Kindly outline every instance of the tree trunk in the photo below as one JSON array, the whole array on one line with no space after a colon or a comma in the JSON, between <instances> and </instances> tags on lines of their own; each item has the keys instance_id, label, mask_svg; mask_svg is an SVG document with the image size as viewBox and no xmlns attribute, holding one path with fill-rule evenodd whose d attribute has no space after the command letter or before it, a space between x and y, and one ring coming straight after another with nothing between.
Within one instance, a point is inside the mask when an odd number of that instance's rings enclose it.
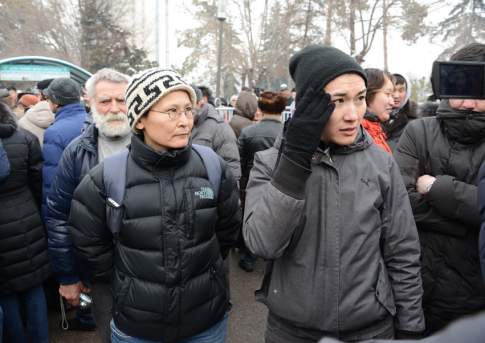
<instances>
[{"instance_id":1,"label":"tree trunk","mask_svg":"<svg viewBox=\"0 0 485 343\"><path fill-rule=\"evenodd\" d=\"M332 25L333 5L333 0L329 0L325 3L327 4L326 15L326 26L325 37L324 41L325 45L331 45Z\"/></svg>"},{"instance_id":2,"label":"tree trunk","mask_svg":"<svg viewBox=\"0 0 485 343\"><path fill-rule=\"evenodd\" d=\"M388 29L388 22L387 7L386 0L383 0L383 43L384 63L384 70L388 72L388 43L387 39Z\"/></svg>"},{"instance_id":3,"label":"tree trunk","mask_svg":"<svg viewBox=\"0 0 485 343\"><path fill-rule=\"evenodd\" d=\"M353 56L355 55L356 49L355 28L355 19L356 1L358 0L350 0L350 4L349 8L350 12L349 19L350 41L350 55Z\"/></svg>"},{"instance_id":4,"label":"tree trunk","mask_svg":"<svg viewBox=\"0 0 485 343\"><path fill-rule=\"evenodd\" d=\"M308 3L305 18L305 26L303 38L303 46L306 46L308 43L308 33L311 19L312 15L311 14L312 10L311 3L312 0L308 0Z\"/></svg>"}]
</instances>

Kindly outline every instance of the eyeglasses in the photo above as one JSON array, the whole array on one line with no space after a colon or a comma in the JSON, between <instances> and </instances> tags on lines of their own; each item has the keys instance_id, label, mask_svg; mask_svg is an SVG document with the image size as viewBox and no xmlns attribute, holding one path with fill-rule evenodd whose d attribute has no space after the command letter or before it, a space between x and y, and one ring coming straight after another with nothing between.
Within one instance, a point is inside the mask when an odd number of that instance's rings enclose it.
<instances>
[{"instance_id":1,"label":"eyeglasses","mask_svg":"<svg viewBox=\"0 0 485 343\"><path fill-rule=\"evenodd\" d=\"M150 109L150 111L168 115L168 116L170 120L174 120L180 118L184 113L187 119L192 119L193 117L193 109L192 107L188 107L181 111L177 111L177 109L173 108L170 109L166 111L160 111L152 109Z\"/></svg>"}]
</instances>

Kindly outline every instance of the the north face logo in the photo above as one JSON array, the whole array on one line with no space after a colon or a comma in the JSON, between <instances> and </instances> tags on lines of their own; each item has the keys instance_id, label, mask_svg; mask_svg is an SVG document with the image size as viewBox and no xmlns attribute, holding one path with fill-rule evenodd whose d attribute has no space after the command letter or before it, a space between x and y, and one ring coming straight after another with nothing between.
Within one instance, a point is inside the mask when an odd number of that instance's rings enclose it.
<instances>
[{"instance_id":1,"label":"the north face logo","mask_svg":"<svg viewBox=\"0 0 485 343\"><path fill-rule=\"evenodd\" d=\"M201 187L201 190L199 191L195 191L197 192L193 193L201 199L214 199L214 194L213 190L209 187Z\"/></svg>"}]
</instances>

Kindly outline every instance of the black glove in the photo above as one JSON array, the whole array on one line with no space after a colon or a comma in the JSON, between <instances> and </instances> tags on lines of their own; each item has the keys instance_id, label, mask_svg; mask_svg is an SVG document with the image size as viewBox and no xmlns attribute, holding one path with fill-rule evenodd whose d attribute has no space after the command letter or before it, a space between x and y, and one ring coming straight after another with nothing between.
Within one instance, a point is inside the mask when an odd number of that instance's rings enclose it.
<instances>
[{"instance_id":1,"label":"black glove","mask_svg":"<svg viewBox=\"0 0 485 343\"><path fill-rule=\"evenodd\" d=\"M395 339L398 340L417 340L423 338L423 332L415 332L400 330L396 330L395 335Z\"/></svg>"},{"instance_id":2,"label":"black glove","mask_svg":"<svg viewBox=\"0 0 485 343\"><path fill-rule=\"evenodd\" d=\"M282 192L297 199L303 199L305 190L306 181L311 173L311 162L313 155L320 143L322 132L324 128L335 108L335 104L330 102L330 95L322 91L316 92L310 87L297 103L295 112L290 121L284 135L285 142L283 144L282 155L274 172L272 179L272 184Z\"/></svg>"},{"instance_id":3,"label":"black glove","mask_svg":"<svg viewBox=\"0 0 485 343\"><path fill-rule=\"evenodd\" d=\"M296 105L296 110L289 123L288 128L285 134L285 142L283 150L283 154L290 160L307 169L311 170L311 160L320 142L322 132L324 128L335 108L335 104L330 101L330 95L322 91L324 90L316 91L312 88L308 88L301 99Z\"/></svg>"}]
</instances>

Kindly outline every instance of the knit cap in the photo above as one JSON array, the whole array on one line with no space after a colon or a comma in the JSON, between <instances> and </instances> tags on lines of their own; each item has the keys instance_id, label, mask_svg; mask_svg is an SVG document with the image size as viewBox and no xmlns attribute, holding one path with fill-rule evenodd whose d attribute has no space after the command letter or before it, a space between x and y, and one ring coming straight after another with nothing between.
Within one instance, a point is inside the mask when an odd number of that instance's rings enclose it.
<instances>
[{"instance_id":1,"label":"knit cap","mask_svg":"<svg viewBox=\"0 0 485 343\"><path fill-rule=\"evenodd\" d=\"M43 94L47 97L54 103L61 106L70 104L75 103L80 101L81 89L78 83L69 78L58 78L53 80Z\"/></svg>"},{"instance_id":2,"label":"knit cap","mask_svg":"<svg viewBox=\"0 0 485 343\"><path fill-rule=\"evenodd\" d=\"M296 96L296 101L301 97L307 88L312 87L316 90L322 90L330 82L341 75L349 73L355 73L361 76L367 85L367 78L365 72L361 66L357 63L355 59L340 50L330 46L318 45L309 45L291 57L289 65L289 71L291 76L295 83L297 95Z\"/></svg>"},{"instance_id":3,"label":"knit cap","mask_svg":"<svg viewBox=\"0 0 485 343\"><path fill-rule=\"evenodd\" d=\"M196 94L191 86L183 80L179 74L172 70L157 68L153 68L143 71L134 76L128 86L125 96L125 100L128 110L127 114L130 125L135 132L135 126L141 117L161 98L172 92L180 90L187 92L192 103L192 107L196 105Z\"/></svg>"},{"instance_id":4,"label":"knit cap","mask_svg":"<svg viewBox=\"0 0 485 343\"><path fill-rule=\"evenodd\" d=\"M38 96L31 94L25 94L17 101L24 106L24 107L29 108L38 103L40 100Z\"/></svg>"}]
</instances>

